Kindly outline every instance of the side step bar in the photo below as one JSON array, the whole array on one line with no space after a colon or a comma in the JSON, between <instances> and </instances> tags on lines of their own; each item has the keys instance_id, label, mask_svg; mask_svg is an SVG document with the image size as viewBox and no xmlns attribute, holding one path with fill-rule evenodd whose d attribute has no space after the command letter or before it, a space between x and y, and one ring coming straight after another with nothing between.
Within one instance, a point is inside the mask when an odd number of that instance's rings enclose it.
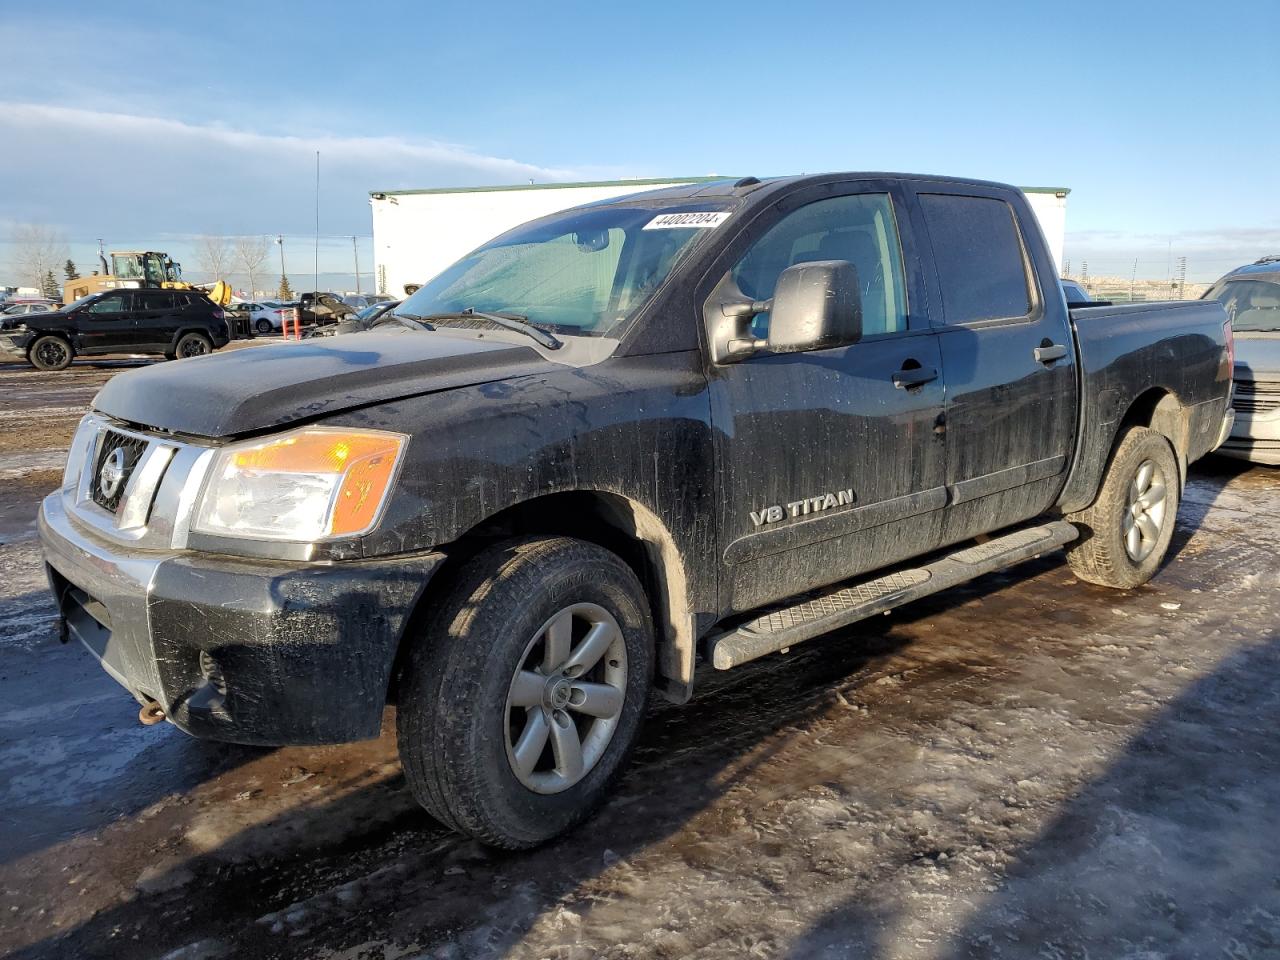
<instances>
[{"instance_id":1,"label":"side step bar","mask_svg":"<svg viewBox=\"0 0 1280 960\"><path fill-rule=\"evenodd\" d=\"M1079 530L1067 521L1055 521L1043 525L1017 530L979 545L966 547L918 568L903 569L878 578L817 595L792 606L773 609L729 631L713 635L709 641L710 659L716 669L725 670L853 623L1058 548L1078 538Z\"/></svg>"}]
</instances>

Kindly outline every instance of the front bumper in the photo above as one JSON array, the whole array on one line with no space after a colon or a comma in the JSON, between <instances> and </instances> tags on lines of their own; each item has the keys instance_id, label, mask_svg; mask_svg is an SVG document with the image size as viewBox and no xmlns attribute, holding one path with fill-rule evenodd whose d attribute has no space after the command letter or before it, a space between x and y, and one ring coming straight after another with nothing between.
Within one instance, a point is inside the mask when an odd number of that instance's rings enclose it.
<instances>
[{"instance_id":1,"label":"front bumper","mask_svg":"<svg viewBox=\"0 0 1280 960\"><path fill-rule=\"evenodd\" d=\"M1280 385L1273 381L1249 382L1236 384L1237 410L1235 420L1227 438L1217 451L1221 455L1268 465L1280 465Z\"/></svg>"},{"instance_id":2,"label":"front bumper","mask_svg":"<svg viewBox=\"0 0 1280 960\"><path fill-rule=\"evenodd\" d=\"M27 351L31 338L31 332L24 330L5 330L0 332L0 355L25 360L27 356Z\"/></svg>"},{"instance_id":3,"label":"front bumper","mask_svg":"<svg viewBox=\"0 0 1280 960\"><path fill-rule=\"evenodd\" d=\"M59 493L43 500L38 528L66 639L76 638L98 658L106 670L141 702L158 701L171 722L191 735L230 742L271 745L334 743L377 736L398 646L420 594L445 557L434 552L392 560L313 564L236 560L188 551L146 551L106 541L69 517Z\"/></svg>"}]
</instances>

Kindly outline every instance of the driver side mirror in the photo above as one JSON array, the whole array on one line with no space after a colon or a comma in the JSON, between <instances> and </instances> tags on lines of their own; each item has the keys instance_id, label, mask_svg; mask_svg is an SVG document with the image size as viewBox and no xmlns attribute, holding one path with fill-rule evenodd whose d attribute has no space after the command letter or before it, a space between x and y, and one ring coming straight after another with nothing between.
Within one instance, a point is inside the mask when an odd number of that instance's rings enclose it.
<instances>
[{"instance_id":1,"label":"driver side mirror","mask_svg":"<svg viewBox=\"0 0 1280 960\"><path fill-rule=\"evenodd\" d=\"M738 324L738 331L727 331L712 339L717 363L737 362L761 350L777 353L791 353L836 347L856 342L862 336L862 305L856 268L847 260L827 260L795 264L781 271L772 300L723 303L720 310L727 323ZM761 313L769 313L769 330L766 340L742 336L742 325Z\"/></svg>"},{"instance_id":2,"label":"driver side mirror","mask_svg":"<svg viewBox=\"0 0 1280 960\"><path fill-rule=\"evenodd\" d=\"M779 275L770 309L767 348L774 353L788 353L835 347L856 342L862 334L862 316L860 290L856 269L849 261L829 260L796 264L787 268Z\"/></svg>"}]
</instances>

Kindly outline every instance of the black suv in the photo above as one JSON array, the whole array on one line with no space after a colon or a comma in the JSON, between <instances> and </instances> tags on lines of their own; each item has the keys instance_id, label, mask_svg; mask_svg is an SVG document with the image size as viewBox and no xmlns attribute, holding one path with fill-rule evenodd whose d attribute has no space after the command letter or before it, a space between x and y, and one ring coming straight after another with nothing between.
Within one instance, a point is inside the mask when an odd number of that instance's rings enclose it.
<instances>
[{"instance_id":1,"label":"black suv","mask_svg":"<svg viewBox=\"0 0 1280 960\"><path fill-rule=\"evenodd\" d=\"M162 354L170 359L204 355L226 345L230 337L224 311L198 290L129 289L96 292L55 312L11 318L0 329L0 353L27 359L38 370L60 370L66 368L74 357L109 354Z\"/></svg>"}]
</instances>

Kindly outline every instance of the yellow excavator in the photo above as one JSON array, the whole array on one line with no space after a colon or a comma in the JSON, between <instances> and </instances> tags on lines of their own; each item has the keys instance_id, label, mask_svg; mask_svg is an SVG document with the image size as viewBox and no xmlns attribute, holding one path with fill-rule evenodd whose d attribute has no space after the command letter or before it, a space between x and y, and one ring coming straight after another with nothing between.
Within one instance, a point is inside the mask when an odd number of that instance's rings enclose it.
<instances>
[{"instance_id":1,"label":"yellow excavator","mask_svg":"<svg viewBox=\"0 0 1280 960\"><path fill-rule=\"evenodd\" d=\"M111 263L109 269L104 255L99 255L101 269L88 276L68 281L64 287L63 302L68 304L87 295L109 289L128 288L202 289L216 305L226 306L232 298L232 288L225 281L219 280L212 284L195 285L182 280L181 266L166 253L151 251L114 251L110 253Z\"/></svg>"}]
</instances>

